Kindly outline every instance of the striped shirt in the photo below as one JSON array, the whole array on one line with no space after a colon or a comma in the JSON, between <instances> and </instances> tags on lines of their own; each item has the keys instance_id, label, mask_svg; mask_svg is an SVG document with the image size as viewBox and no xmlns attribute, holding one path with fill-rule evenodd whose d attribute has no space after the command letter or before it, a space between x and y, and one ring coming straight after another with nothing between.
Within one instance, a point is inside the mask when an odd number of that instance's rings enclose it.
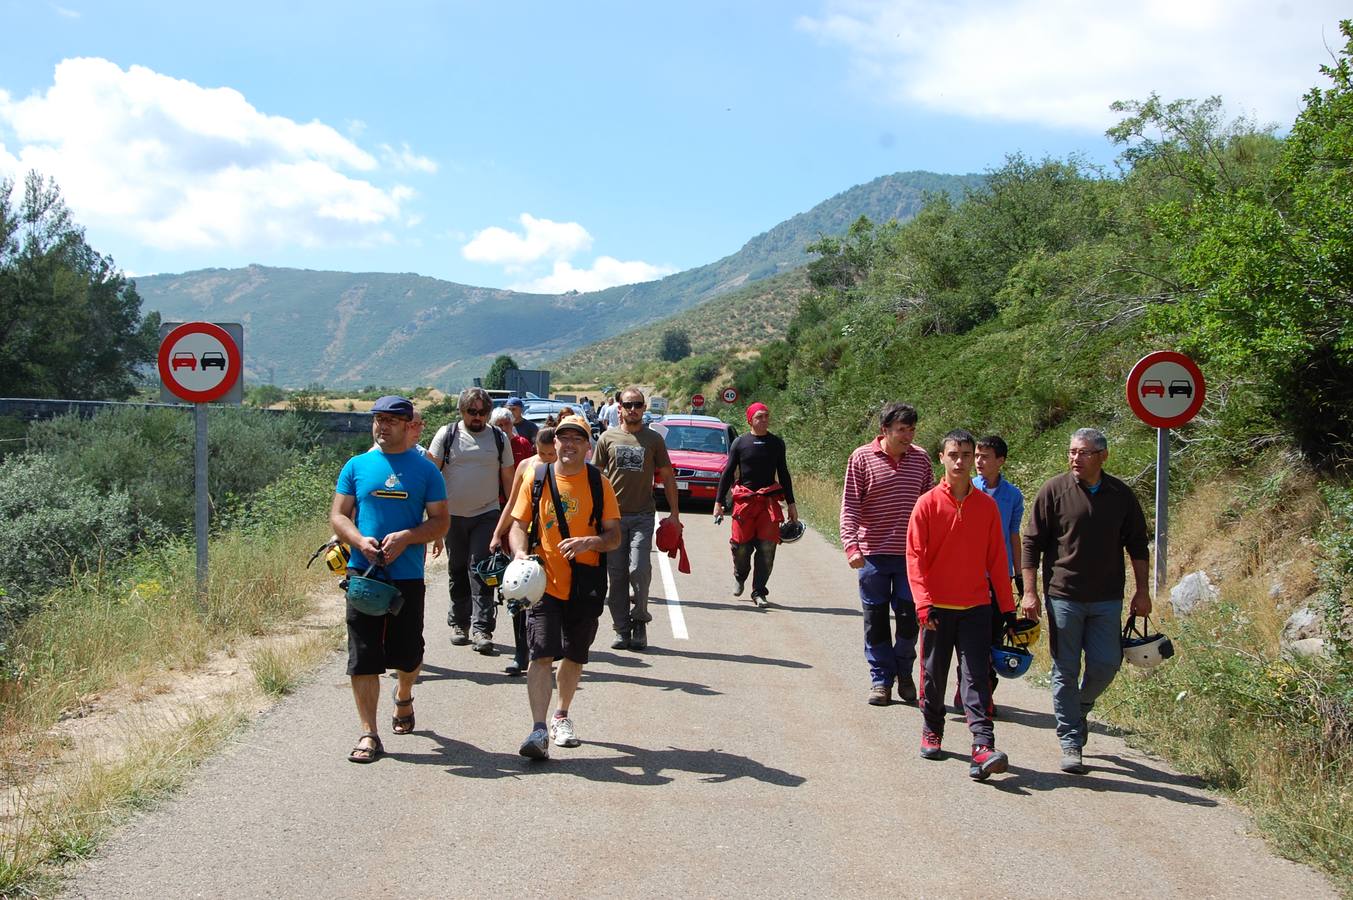
<instances>
[{"instance_id":1,"label":"striped shirt","mask_svg":"<svg viewBox=\"0 0 1353 900\"><path fill-rule=\"evenodd\" d=\"M841 541L847 555L906 554L907 521L919 497L934 486L935 482L930 458L924 449L914 444L896 462L883 448L881 438L876 438L872 443L858 448L851 455L846 472L840 517Z\"/></svg>"}]
</instances>

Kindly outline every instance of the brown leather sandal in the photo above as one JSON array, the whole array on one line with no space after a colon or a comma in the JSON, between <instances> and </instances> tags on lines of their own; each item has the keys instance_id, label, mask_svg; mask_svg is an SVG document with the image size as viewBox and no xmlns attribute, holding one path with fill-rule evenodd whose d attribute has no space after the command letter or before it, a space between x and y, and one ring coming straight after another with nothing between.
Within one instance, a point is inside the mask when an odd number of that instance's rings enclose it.
<instances>
[{"instance_id":1,"label":"brown leather sandal","mask_svg":"<svg viewBox=\"0 0 1353 900\"><path fill-rule=\"evenodd\" d=\"M392 729L395 734L402 735L411 733L415 726L415 717L412 707L414 699L412 695L408 698L402 700L397 697L398 686L397 684L392 692L392 699L396 707L396 714L392 716ZM407 715L398 715L398 709L407 707L409 711Z\"/></svg>"},{"instance_id":2,"label":"brown leather sandal","mask_svg":"<svg viewBox=\"0 0 1353 900\"><path fill-rule=\"evenodd\" d=\"M348 755L348 761L356 763L364 764L373 762L384 754L383 745L378 735L373 732L364 732L360 737L357 744ZM369 738L372 742L372 747L362 746L362 741Z\"/></svg>"}]
</instances>

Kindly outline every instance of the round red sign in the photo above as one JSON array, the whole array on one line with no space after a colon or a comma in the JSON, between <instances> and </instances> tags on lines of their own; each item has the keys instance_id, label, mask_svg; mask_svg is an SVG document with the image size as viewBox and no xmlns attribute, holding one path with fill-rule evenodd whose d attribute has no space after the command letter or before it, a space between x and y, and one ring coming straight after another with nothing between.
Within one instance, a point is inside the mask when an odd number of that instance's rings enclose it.
<instances>
[{"instance_id":1,"label":"round red sign","mask_svg":"<svg viewBox=\"0 0 1353 900\"><path fill-rule=\"evenodd\" d=\"M164 337L159 349L158 368L163 384L173 394L183 400L196 403L212 402L226 395L239 379L242 371L242 358L237 344L225 330L215 324L203 322L190 322L176 327Z\"/></svg>"},{"instance_id":2,"label":"round red sign","mask_svg":"<svg viewBox=\"0 0 1353 900\"><path fill-rule=\"evenodd\" d=\"M703 407L705 404L705 400L704 396L700 394L692 395L691 401L691 405L695 407Z\"/></svg>"},{"instance_id":3,"label":"round red sign","mask_svg":"<svg viewBox=\"0 0 1353 900\"><path fill-rule=\"evenodd\" d=\"M721 397L724 402L728 404L734 404L738 399L738 391L732 387L727 387L721 392Z\"/></svg>"},{"instance_id":4,"label":"round red sign","mask_svg":"<svg viewBox=\"0 0 1353 900\"><path fill-rule=\"evenodd\" d=\"M1157 351L1147 355L1135 364L1127 378L1126 391L1129 406L1144 423L1157 428L1176 428L1190 421L1202 407L1206 392L1204 376L1196 363L1184 354L1173 351Z\"/></svg>"}]
</instances>

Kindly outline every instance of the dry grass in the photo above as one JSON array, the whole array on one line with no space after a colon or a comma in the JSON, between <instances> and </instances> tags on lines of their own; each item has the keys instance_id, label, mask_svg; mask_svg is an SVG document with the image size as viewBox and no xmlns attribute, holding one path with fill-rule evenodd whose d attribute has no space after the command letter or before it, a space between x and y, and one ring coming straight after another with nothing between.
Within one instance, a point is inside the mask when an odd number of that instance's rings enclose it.
<instances>
[{"instance_id":1,"label":"dry grass","mask_svg":"<svg viewBox=\"0 0 1353 900\"><path fill-rule=\"evenodd\" d=\"M329 587L332 575L303 566L311 551L329 535L326 522L315 522L274 536L225 535L211 543L212 574L204 603L196 601L191 548L179 547L140 559L125 574L92 576L55 595L14 635L16 677L0 682L0 710L4 747L0 800L0 897L48 889L61 863L87 856L115 823L166 794L258 707L289 691L339 643L340 627L330 620L296 632L295 624L314 611L313 591ZM248 661L244 676L239 678L241 657Z\"/></svg>"}]
</instances>

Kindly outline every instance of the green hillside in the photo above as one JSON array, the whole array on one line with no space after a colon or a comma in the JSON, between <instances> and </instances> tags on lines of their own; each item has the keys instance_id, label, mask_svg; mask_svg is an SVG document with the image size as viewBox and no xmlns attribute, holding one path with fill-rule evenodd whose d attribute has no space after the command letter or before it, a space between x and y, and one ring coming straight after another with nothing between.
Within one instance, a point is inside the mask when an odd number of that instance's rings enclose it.
<instances>
[{"instance_id":1,"label":"green hillside","mask_svg":"<svg viewBox=\"0 0 1353 900\"><path fill-rule=\"evenodd\" d=\"M741 250L716 262L655 281L582 294L534 295L468 286L411 274L325 272L255 266L142 277L135 281L146 311L158 311L165 320L200 319L243 322L246 327L246 379L252 383L270 382L293 387L316 383L337 387L378 383L459 388L483 373L496 355L507 352L522 366L535 365L632 328L652 323L744 286L798 267L807 262L806 246L823 235L840 235L861 214L880 221L914 216L927 193L944 192L956 196L982 181L979 177L913 172L886 176L848 190L750 240Z\"/></svg>"},{"instance_id":2,"label":"green hillside","mask_svg":"<svg viewBox=\"0 0 1353 900\"><path fill-rule=\"evenodd\" d=\"M565 357L545 364L561 383L616 380L658 358L662 335L670 330L680 330L688 336L693 356L754 348L785 335L800 298L809 288L804 269L799 268L754 283L653 324L640 327L589 345Z\"/></svg>"}]
</instances>

